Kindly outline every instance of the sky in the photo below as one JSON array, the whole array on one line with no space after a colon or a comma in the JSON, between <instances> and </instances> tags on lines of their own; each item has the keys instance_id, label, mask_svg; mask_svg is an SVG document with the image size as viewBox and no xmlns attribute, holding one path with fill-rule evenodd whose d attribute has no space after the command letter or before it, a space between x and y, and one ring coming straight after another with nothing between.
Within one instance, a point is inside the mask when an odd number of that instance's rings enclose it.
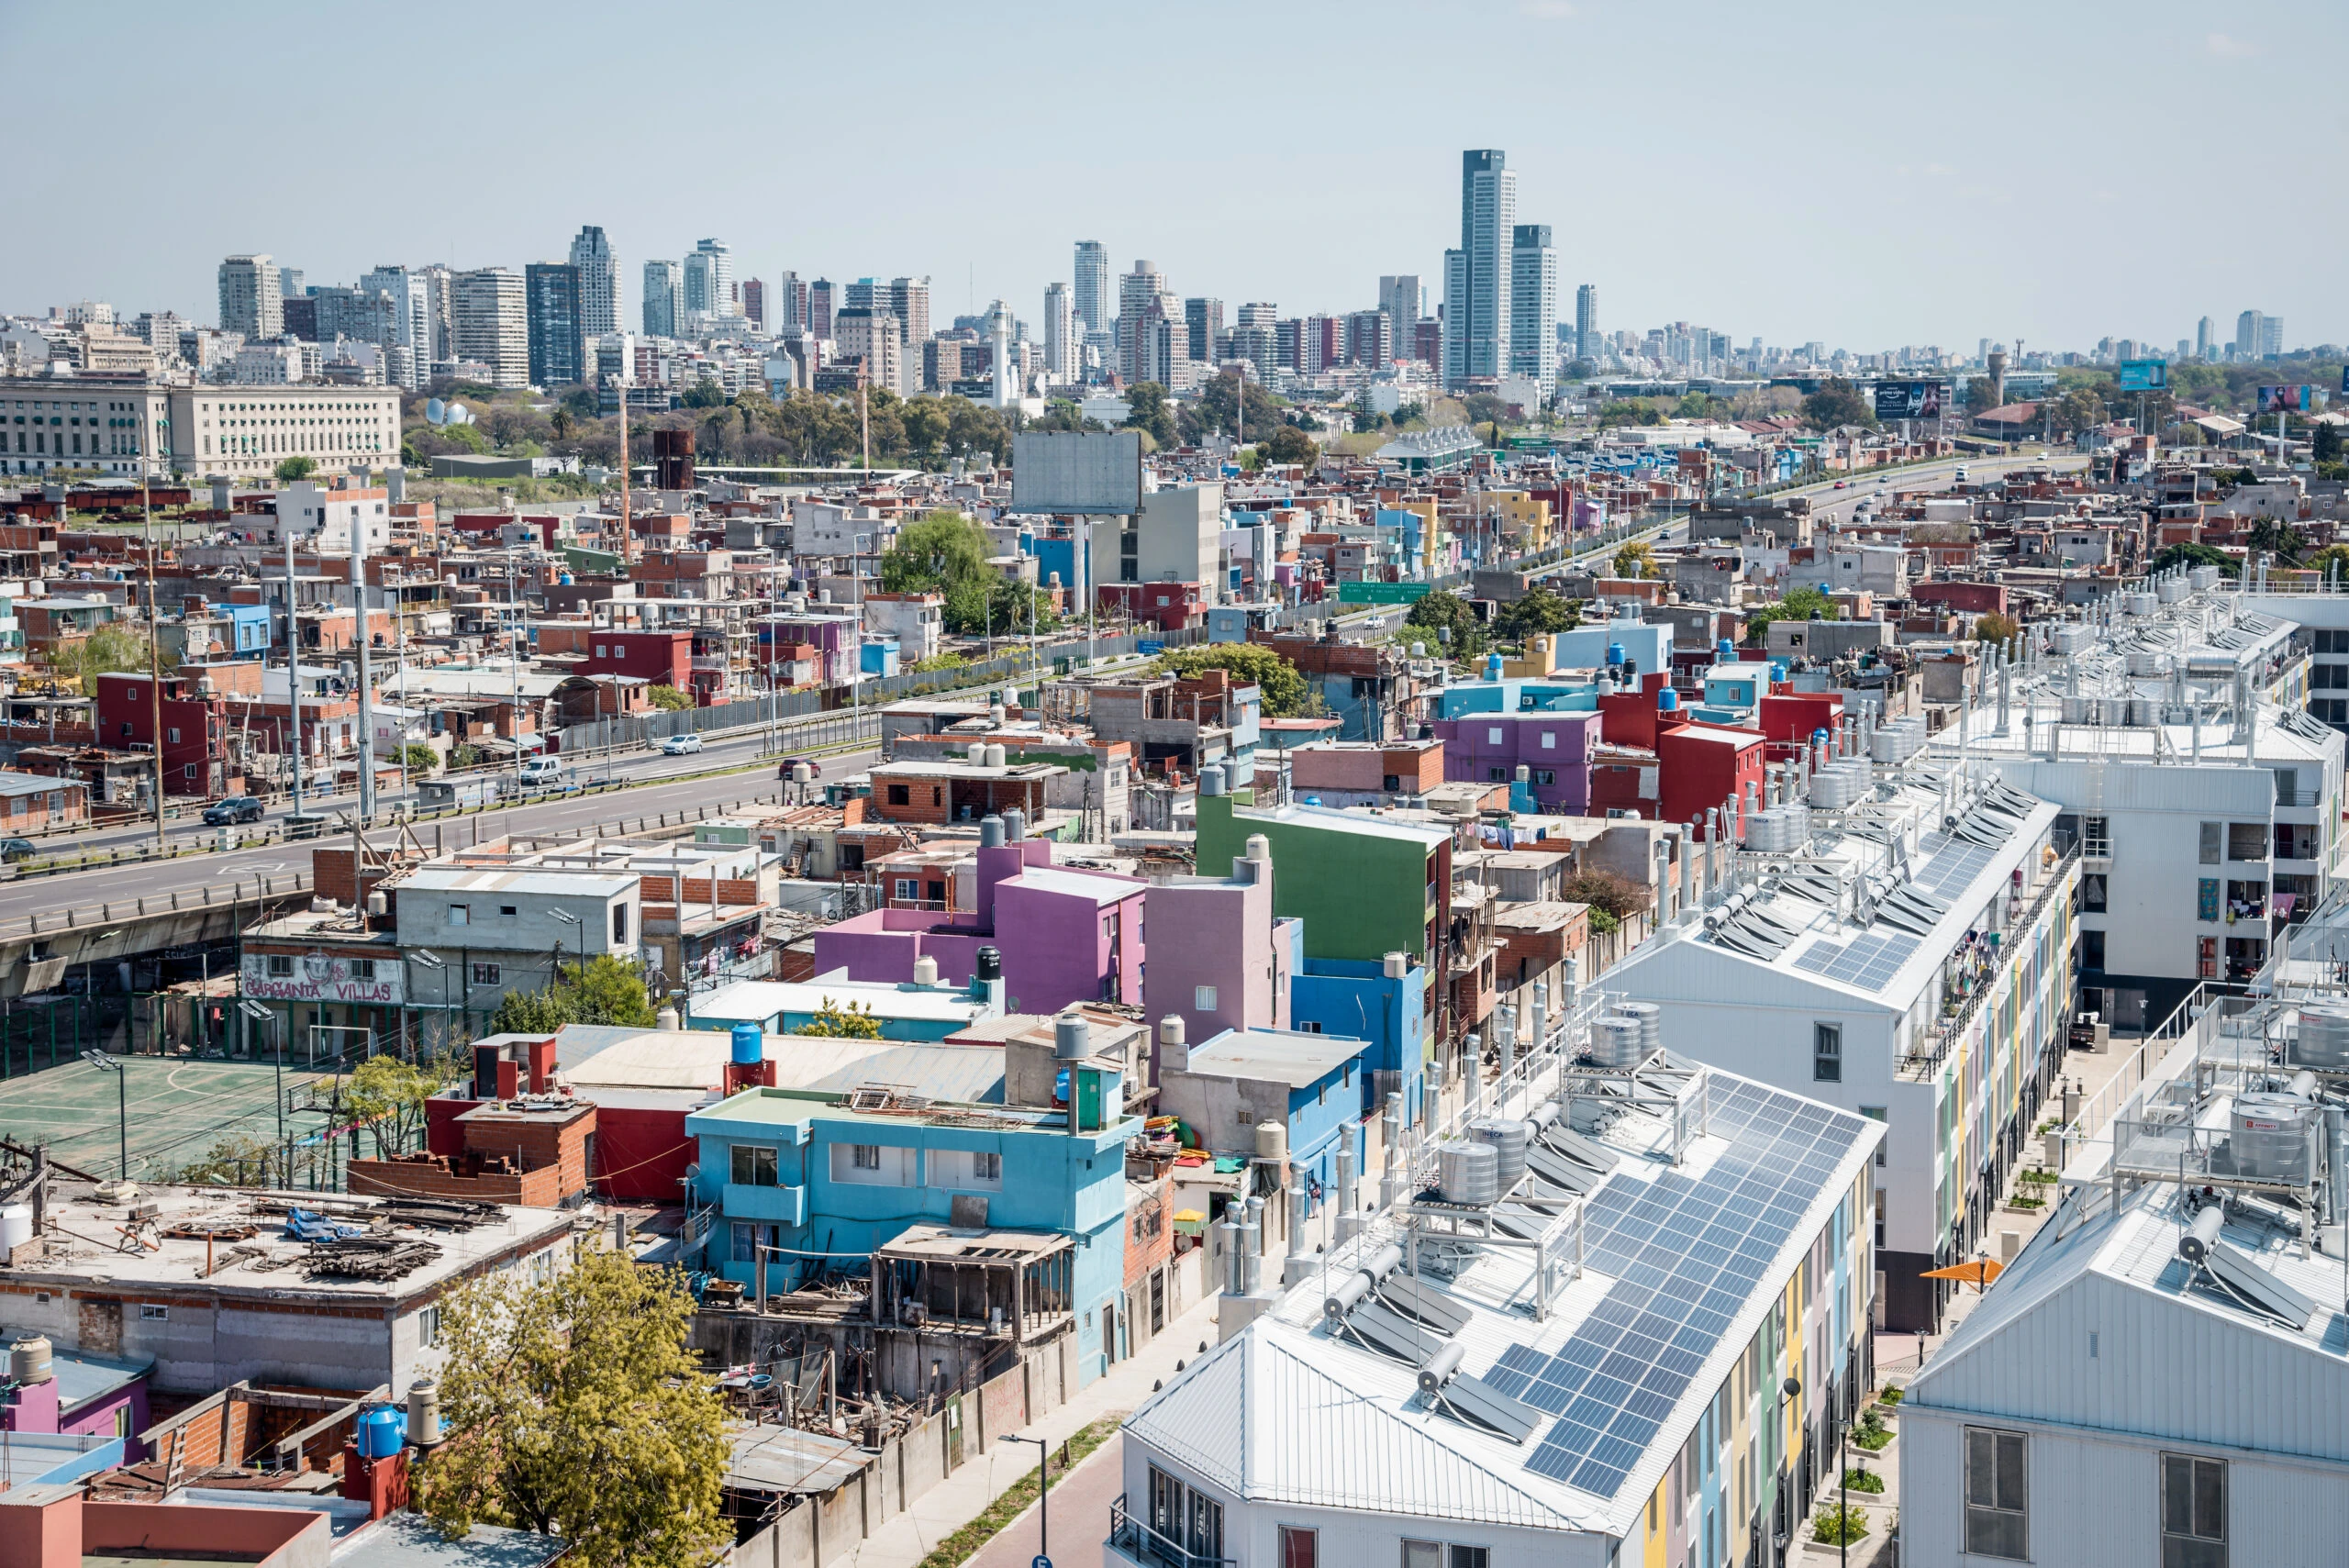
<instances>
[{"instance_id":1,"label":"sky","mask_svg":"<svg viewBox=\"0 0 2349 1568\"><path fill-rule=\"evenodd\" d=\"M1553 226L1568 318L1576 284L1596 284L1604 330L1687 321L1776 346L1816 339L1861 352L1928 342L1971 352L1979 339L2085 350L2107 334L2170 346L2208 313L2223 340L2245 307L2284 317L2287 347L2348 341L2349 105L2336 88L2349 12L2338 0L2218 7L2147 0L1924 6L1450 0L1445 4L942 5L904 0L872 14L836 5L407 4L395 9L250 0L76 6L0 0L0 42L19 140L0 227L0 312L41 312L84 297L215 321L219 258L264 250L315 283L351 283L374 264L511 265L563 258L580 224L601 224L620 257L625 325L635 326L642 261L726 239L740 276L929 275L935 324L1002 297L1037 322L1046 284L1071 278L1075 240L1102 240L1118 272L1148 257L1179 294L1275 303L1284 316L1370 308L1382 272L1418 272L1437 302L1443 249L1457 242L1460 151L1499 147L1518 174L1518 220Z\"/></svg>"}]
</instances>

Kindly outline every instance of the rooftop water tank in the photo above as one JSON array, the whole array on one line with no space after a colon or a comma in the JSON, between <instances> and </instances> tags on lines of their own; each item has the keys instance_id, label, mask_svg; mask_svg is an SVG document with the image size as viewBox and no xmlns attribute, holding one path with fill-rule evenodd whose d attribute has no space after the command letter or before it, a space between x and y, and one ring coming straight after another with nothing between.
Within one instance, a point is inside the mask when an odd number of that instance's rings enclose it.
<instances>
[{"instance_id":1,"label":"rooftop water tank","mask_svg":"<svg viewBox=\"0 0 2349 1568\"><path fill-rule=\"evenodd\" d=\"M1524 1174L1531 1132L1527 1123L1521 1119L1484 1118L1470 1124L1469 1134L1473 1140L1490 1145L1496 1151L1496 1185L1499 1193L1510 1192Z\"/></svg>"},{"instance_id":2,"label":"rooftop water tank","mask_svg":"<svg viewBox=\"0 0 2349 1568\"><path fill-rule=\"evenodd\" d=\"M1651 1054L1661 1049L1661 1012L1658 1005L1643 1002L1623 1002L1615 1008L1616 1015L1635 1019L1640 1023L1642 1032L1642 1049L1644 1053Z\"/></svg>"},{"instance_id":3,"label":"rooftop water tank","mask_svg":"<svg viewBox=\"0 0 2349 1568\"><path fill-rule=\"evenodd\" d=\"M1081 1012L1072 1008L1056 1017L1054 1026L1055 1057L1063 1061L1084 1060L1091 1056L1090 1024Z\"/></svg>"},{"instance_id":4,"label":"rooftop water tank","mask_svg":"<svg viewBox=\"0 0 2349 1568\"><path fill-rule=\"evenodd\" d=\"M408 1393L408 1430L417 1443L428 1445L437 1443L440 1437L437 1382L429 1376L414 1380Z\"/></svg>"},{"instance_id":5,"label":"rooftop water tank","mask_svg":"<svg viewBox=\"0 0 2349 1568\"><path fill-rule=\"evenodd\" d=\"M1446 1142L1438 1151L1438 1187L1441 1197L1447 1203L1477 1207L1490 1206L1499 1195L1498 1152L1491 1144L1474 1140Z\"/></svg>"},{"instance_id":6,"label":"rooftop water tank","mask_svg":"<svg viewBox=\"0 0 2349 1568\"><path fill-rule=\"evenodd\" d=\"M916 958L912 972L912 983L918 986L936 986L940 980L939 968L936 959L929 954L921 954Z\"/></svg>"},{"instance_id":7,"label":"rooftop water tank","mask_svg":"<svg viewBox=\"0 0 2349 1568\"><path fill-rule=\"evenodd\" d=\"M4 1255L32 1239L34 1232L33 1208L27 1203L12 1203L0 1207L0 1255Z\"/></svg>"},{"instance_id":8,"label":"rooftop water tank","mask_svg":"<svg viewBox=\"0 0 2349 1568\"><path fill-rule=\"evenodd\" d=\"M50 1382L52 1376L50 1342L44 1335L31 1334L14 1340L10 1346L9 1370L11 1378L19 1385L29 1385Z\"/></svg>"},{"instance_id":9,"label":"rooftop water tank","mask_svg":"<svg viewBox=\"0 0 2349 1568\"><path fill-rule=\"evenodd\" d=\"M2231 1113L2231 1148L2238 1174L2291 1184L2306 1183L2312 1174L2310 1156L2316 1112L2309 1103L2290 1095L2268 1093L2250 1093L2237 1095Z\"/></svg>"},{"instance_id":10,"label":"rooftop water tank","mask_svg":"<svg viewBox=\"0 0 2349 1568\"><path fill-rule=\"evenodd\" d=\"M1022 842L1026 837L1027 821L1024 812L1016 806L1006 810L1002 813L1006 841L1009 843Z\"/></svg>"},{"instance_id":11,"label":"rooftop water tank","mask_svg":"<svg viewBox=\"0 0 2349 1568\"><path fill-rule=\"evenodd\" d=\"M1624 1068L1636 1066L1642 1060L1642 1040L1643 1033L1640 1020L1609 1015L1593 1022L1589 1053L1593 1061L1601 1067Z\"/></svg>"},{"instance_id":12,"label":"rooftop water tank","mask_svg":"<svg viewBox=\"0 0 2349 1568\"><path fill-rule=\"evenodd\" d=\"M730 1061L737 1065L757 1065L763 1060L763 1032L760 1024L745 1022L733 1025L730 1031Z\"/></svg>"},{"instance_id":13,"label":"rooftop water tank","mask_svg":"<svg viewBox=\"0 0 2349 1568\"><path fill-rule=\"evenodd\" d=\"M2349 1072L2349 1007L2337 1005L2305 1005L2300 1008L2299 1031L2289 1057L2292 1065L2335 1072ZM5 1229L5 1216L0 1216L0 1229Z\"/></svg>"},{"instance_id":14,"label":"rooftop water tank","mask_svg":"<svg viewBox=\"0 0 2349 1568\"><path fill-rule=\"evenodd\" d=\"M403 1414L394 1407L378 1406L363 1410L357 1419L355 1440L360 1457L372 1461L387 1458L399 1451L405 1443L406 1425Z\"/></svg>"},{"instance_id":15,"label":"rooftop water tank","mask_svg":"<svg viewBox=\"0 0 2349 1568\"><path fill-rule=\"evenodd\" d=\"M1718 662L1735 662L1736 658L1735 643L1731 639L1724 638L1717 640L1716 654Z\"/></svg>"},{"instance_id":16,"label":"rooftop water tank","mask_svg":"<svg viewBox=\"0 0 2349 1568\"><path fill-rule=\"evenodd\" d=\"M1267 1162L1285 1162L1287 1154L1287 1129L1283 1122L1268 1118L1255 1125L1253 1138L1256 1159Z\"/></svg>"},{"instance_id":17,"label":"rooftop water tank","mask_svg":"<svg viewBox=\"0 0 2349 1568\"><path fill-rule=\"evenodd\" d=\"M1007 765L1007 750L1002 744L989 744L986 749L986 765L991 768L1001 768Z\"/></svg>"},{"instance_id":18,"label":"rooftop water tank","mask_svg":"<svg viewBox=\"0 0 2349 1568\"><path fill-rule=\"evenodd\" d=\"M975 979L981 981L994 981L1002 978L1002 963L1000 951L992 945L979 947L975 955L974 974Z\"/></svg>"},{"instance_id":19,"label":"rooftop water tank","mask_svg":"<svg viewBox=\"0 0 2349 1568\"><path fill-rule=\"evenodd\" d=\"M991 813L981 818L979 844L982 849L998 848L1004 844L1006 837L1005 823L999 816Z\"/></svg>"},{"instance_id":20,"label":"rooftop water tank","mask_svg":"<svg viewBox=\"0 0 2349 1568\"><path fill-rule=\"evenodd\" d=\"M1626 662L1625 648L1619 642L1611 642L1608 646L1606 662L1610 667L1622 666Z\"/></svg>"},{"instance_id":21,"label":"rooftop water tank","mask_svg":"<svg viewBox=\"0 0 2349 1568\"><path fill-rule=\"evenodd\" d=\"M1676 691L1669 686L1659 687L1658 697L1658 712L1676 712L1679 705L1679 700Z\"/></svg>"}]
</instances>

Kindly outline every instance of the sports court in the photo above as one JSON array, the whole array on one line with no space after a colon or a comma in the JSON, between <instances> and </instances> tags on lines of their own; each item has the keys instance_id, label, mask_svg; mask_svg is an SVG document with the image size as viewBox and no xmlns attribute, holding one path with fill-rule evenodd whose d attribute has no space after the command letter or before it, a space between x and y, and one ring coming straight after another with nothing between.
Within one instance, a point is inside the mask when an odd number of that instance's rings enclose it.
<instances>
[{"instance_id":1,"label":"sports court","mask_svg":"<svg viewBox=\"0 0 2349 1568\"><path fill-rule=\"evenodd\" d=\"M121 1123L117 1094L127 1102L130 1173L134 1179L153 1180L202 1157L221 1139L236 1135L272 1141L279 1128L273 1100L278 1076L272 1064L127 1055L114 1058L128 1075L118 1091L117 1074L76 1059L0 1083L0 1134L23 1146L46 1143L53 1159L101 1178L118 1174ZM288 1066L282 1076L288 1094L306 1104L309 1096L296 1092L321 1075ZM287 1117L287 1129L297 1136L317 1132L322 1118L313 1113Z\"/></svg>"}]
</instances>

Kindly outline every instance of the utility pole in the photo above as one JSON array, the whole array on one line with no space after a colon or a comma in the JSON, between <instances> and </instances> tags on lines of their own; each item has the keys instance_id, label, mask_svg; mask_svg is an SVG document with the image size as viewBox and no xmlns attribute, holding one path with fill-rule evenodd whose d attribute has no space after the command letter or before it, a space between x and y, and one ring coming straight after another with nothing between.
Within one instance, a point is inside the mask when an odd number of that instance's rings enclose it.
<instances>
[{"instance_id":1,"label":"utility pole","mask_svg":"<svg viewBox=\"0 0 2349 1568\"><path fill-rule=\"evenodd\" d=\"M359 729L359 813L361 823L372 826L375 818L376 789L373 712L373 695L366 595L366 528L364 502L354 503L351 517L351 566L361 711Z\"/></svg>"},{"instance_id":2,"label":"utility pole","mask_svg":"<svg viewBox=\"0 0 2349 1568\"><path fill-rule=\"evenodd\" d=\"M302 811L302 760L299 705L298 632L295 615L296 593L293 533L282 516L278 523L285 548L290 752L293 767L291 799L295 816Z\"/></svg>"},{"instance_id":3,"label":"utility pole","mask_svg":"<svg viewBox=\"0 0 2349 1568\"><path fill-rule=\"evenodd\" d=\"M166 851L164 817L166 792L160 678L160 624L157 614L156 587L158 566L151 528L151 495L149 458L143 454L139 458L142 504L142 539L146 559L148 636L150 653L150 719L154 750L154 788L155 847L159 857Z\"/></svg>"}]
</instances>

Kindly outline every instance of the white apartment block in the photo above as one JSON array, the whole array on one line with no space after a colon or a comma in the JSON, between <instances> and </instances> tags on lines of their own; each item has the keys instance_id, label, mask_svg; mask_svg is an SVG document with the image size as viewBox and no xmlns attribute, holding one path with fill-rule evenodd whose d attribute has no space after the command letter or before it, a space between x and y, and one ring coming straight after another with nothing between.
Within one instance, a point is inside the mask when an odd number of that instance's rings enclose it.
<instances>
[{"instance_id":1,"label":"white apartment block","mask_svg":"<svg viewBox=\"0 0 2349 1568\"><path fill-rule=\"evenodd\" d=\"M511 268L489 267L459 273L454 280L453 297L455 356L459 361L475 361L489 367L493 384L503 390L529 386L528 302L525 276Z\"/></svg>"}]
</instances>

